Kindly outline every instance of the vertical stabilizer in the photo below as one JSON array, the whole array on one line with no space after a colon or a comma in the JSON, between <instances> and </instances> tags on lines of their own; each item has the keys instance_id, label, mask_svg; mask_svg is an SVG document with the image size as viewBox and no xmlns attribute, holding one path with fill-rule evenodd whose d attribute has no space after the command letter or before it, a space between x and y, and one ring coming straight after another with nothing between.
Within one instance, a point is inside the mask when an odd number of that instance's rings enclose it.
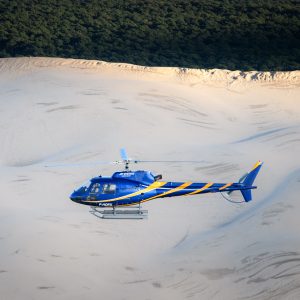
<instances>
[{"instance_id":1,"label":"vertical stabilizer","mask_svg":"<svg viewBox=\"0 0 300 300\"><path fill-rule=\"evenodd\" d=\"M253 183L263 163L264 162L258 161L253 167L252 169L247 175L242 182L245 186L252 186Z\"/></svg>"},{"instance_id":2,"label":"vertical stabilizer","mask_svg":"<svg viewBox=\"0 0 300 300\"><path fill-rule=\"evenodd\" d=\"M263 163L264 162L258 161L253 167L251 171L246 175L242 177L242 181L241 182L244 186L245 188L249 188L247 189L242 189L241 192L245 201L248 202L252 200L251 188L257 188L252 186L252 185L257 175L260 170Z\"/></svg>"},{"instance_id":3,"label":"vertical stabilizer","mask_svg":"<svg viewBox=\"0 0 300 300\"><path fill-rule=\"evenodd\" d=\"M251 189L247 189L249 190L241 190L241 192L246 203L247 202L248 202L252 200L252 196Z\"/></svg>"}]
</instances>

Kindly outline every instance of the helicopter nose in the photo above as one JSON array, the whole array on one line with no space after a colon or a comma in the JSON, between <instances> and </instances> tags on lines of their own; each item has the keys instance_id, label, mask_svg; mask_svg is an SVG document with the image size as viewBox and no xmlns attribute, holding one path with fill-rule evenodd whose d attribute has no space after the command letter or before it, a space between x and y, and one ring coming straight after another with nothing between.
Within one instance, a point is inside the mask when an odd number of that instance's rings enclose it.
<instances>
[{"instance_id":1,"label":"helicopter nose","mask_svg":"<svg viewBox=\"0 0 300 300\"><path fill-rule=\"evenodd\" d=\"M79 195L78 194L75 190L70 196L69 198L73 201L79 203L82 199L83 198Z\"/></svg>"},{"instance_id":2,"label":"helicopter nose","mask_svg":"<svg viewBox=\"0 0 300 300\"><path fill-rule=\"evenodd\" d=\"M75 193L74 191L70 196L69 198L73 201L75 201L76 197L76 195L74 195Z\"/></svg>"}]
</instances>

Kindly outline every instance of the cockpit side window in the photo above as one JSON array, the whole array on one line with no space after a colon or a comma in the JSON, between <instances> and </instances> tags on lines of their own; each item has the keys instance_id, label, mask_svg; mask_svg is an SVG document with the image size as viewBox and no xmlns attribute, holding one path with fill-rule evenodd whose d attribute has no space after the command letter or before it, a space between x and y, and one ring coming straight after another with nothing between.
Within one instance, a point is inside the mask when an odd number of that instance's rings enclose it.
<instances>
[{"instance_id":1,"label":"cockpit side window","mask_svg":"<svg viewBox=\"0 0 300 300\"><path fill-rule=\"evenodd\" d=\"M116 191L116 185L114 184L104 184L103 187L103 194L114 194Z\"/></svg>"},{"instance_id":2,"label":"cockpit side window","mask_svg":"<svg viewBox=\"0 0 300 300\"><path fill-rule=\"evenodd\" d=\"M100 189L100 183L94 183L91 188L90 193L96 194L99 193Z\"/></svg>"}]
</instances>

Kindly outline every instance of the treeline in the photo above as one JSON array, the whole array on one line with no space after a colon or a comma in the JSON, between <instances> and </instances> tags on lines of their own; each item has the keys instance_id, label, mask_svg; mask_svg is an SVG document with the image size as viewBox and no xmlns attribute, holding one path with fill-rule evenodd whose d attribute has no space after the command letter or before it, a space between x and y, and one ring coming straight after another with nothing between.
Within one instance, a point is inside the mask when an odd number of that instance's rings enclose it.
<instances>
[{"instance_id":1,"label":"treeline","mask_svg":"<svg viewBox=\"0 0 300 300\"><path fill-rule=\"evenodd\" d=\"M0 57L33 56L42 56L96 59L115 62L125 62L153 66L175 66L197 68L219 68L249 70L291 70L300 69L300 9L298 0L104 0L100 1L92 0L0 0Z\"/></svg>"}]
</instances>

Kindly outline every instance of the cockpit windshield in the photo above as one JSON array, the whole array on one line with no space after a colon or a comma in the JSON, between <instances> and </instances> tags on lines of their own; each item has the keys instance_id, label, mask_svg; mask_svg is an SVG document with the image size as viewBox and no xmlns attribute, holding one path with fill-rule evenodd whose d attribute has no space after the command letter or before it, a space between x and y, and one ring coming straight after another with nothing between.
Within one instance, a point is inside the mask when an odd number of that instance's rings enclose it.
<instances>
[{"instance_id":1,"label":"cockpit windshield","mask_svg":"<svg viewBox=\"0 0 300 300\"><path fill-rule=\"evenodd\" d=\"M82 185L77 191L86 192L88 188L90 185L90 181L85 181Z\"/></svg>"}]
</instances>

